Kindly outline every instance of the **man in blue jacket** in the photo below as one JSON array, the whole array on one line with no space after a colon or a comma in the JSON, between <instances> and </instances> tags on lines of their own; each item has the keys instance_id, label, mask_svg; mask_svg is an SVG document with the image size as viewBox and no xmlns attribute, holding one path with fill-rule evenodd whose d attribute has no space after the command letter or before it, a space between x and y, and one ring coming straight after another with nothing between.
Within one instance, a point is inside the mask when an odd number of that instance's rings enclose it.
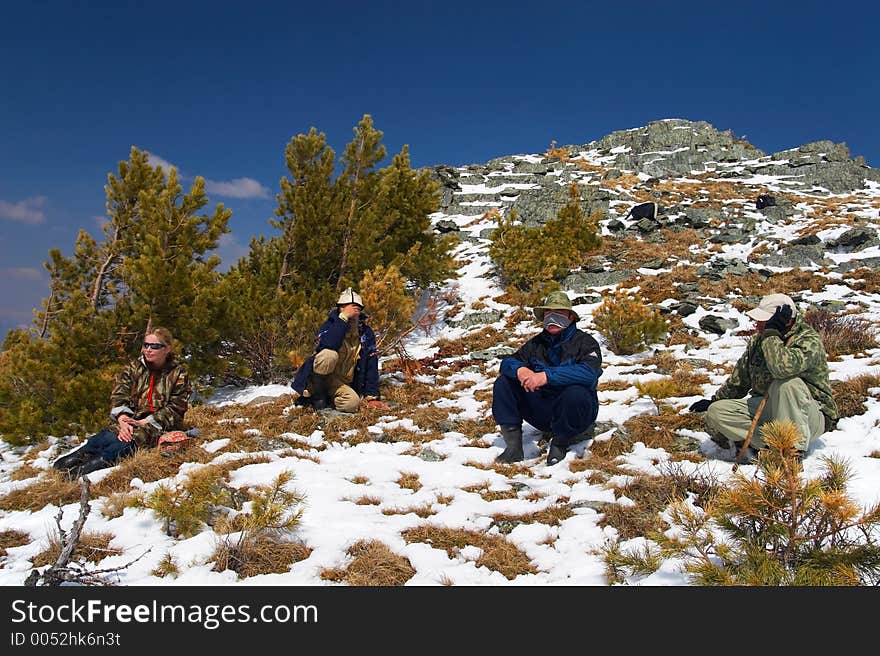
<instances>
[{"instance_id":1,"label":"man in blue jacket","mask_svg":"<svg viewBox=\"0 0 880 656\"><path fill-rule=\"evenodd\" d=\"M367 315L362 314L364 307L361 296L349 287L341 293L336 305L318 331L316 352L299 369L291 385L300 402L309 404L316 410L332 407L339 411L353 413L358 411L362 396L371 406L388 407L379 400L378 369L378 355L374 331L366 323Z\"/></svg>"},{"instance_id":2,"label":"man in blue jacket","mask_svg":"<svg viewBox=\"0 0 880 656\"><path fill-rule=\"evenodd\" d=\"M503 359L500 366L500 374L494 384L492 413L507 446L496 460L511 463L523 460L522 424L524 420L539 430L552 432L547 464L553 465L564 459L568 445L594 423L598 412L597 381L602 372L602 358L599 344L594 338L576 327L579 316L572 309L571 301L564 291L556 291L547 296L543 305L534 308L535 317L543 323L543 331L526 342L516 353Z\"/></svg>"}]
</instances>

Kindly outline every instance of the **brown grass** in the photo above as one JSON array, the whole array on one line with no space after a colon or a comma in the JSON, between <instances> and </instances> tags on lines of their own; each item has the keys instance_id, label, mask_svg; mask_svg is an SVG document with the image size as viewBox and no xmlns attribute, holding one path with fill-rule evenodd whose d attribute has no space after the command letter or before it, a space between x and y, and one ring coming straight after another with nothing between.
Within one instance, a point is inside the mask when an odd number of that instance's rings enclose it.
<instances>
[{"instance_id":1,"label":"brown grass","mask_svg":"<svg viewBox=\"0 0 880 656\"><path fill-rule=\"evenodd\" d=\"M416 492L422 488L418 475L414 473L401 473L401 475L397 482L400 487L410 489Z\"/></svg>"},{"instance_id":2,"label":"brown grass","mask_svg":"<svg viewBox=\"0 0 880 656\"><path fill-rule=\"evenodd\" d=\"M494 524L503 521L521 523L525 524L534 523L539 523L554 526L558 525L563 521L573 516L575 514L568 506L556 504L539 511L515 515L511 514L495 514L491 516Z\"/></svg>"},{"instance_id":3,"label":"brown grass","mask_svg":"<svg viewBox=\"0 0 880 656\"><path fill-rule=\"evenodd\" d=\"M489 502L498 500L518 498L518 493L515 489L503 490L495 490L489 491L489 483L482 483L462 488L464 492L469 492L479 494L485 501Z\"/></svg>"},{"instance_id":4,"label":"brown grass","mask_svg":"<svg viewBox=\"0 0 880 656\"><path fill-rule=\"evenodd\" d=\"M68 481L59 471L52 470L47 472L33 483L27 486L10 492L0 498L0 509L8 511L21 510L37 511L50 504L61 506L79 501L81 492L79 481Z\"/></svg>"},{"instance_id":5,"label":"brown grass","mask_svg":"<svg viewBox=\"0 0 880 656\"><path fill-rule=\"evenodd\" d=\"M122 550L109 547L109 542L115 537L109 533L94 533L84 532L80 534L80 539L73 553L72 560L85 560L93 563L97 563L108 556L121 554ZM61 546L58 535L53 533L49 539L49 546L35 556L32 562L33 567L55 564L61 552Z\"/></svg>"},{"instance_id":6,"label":"brown grass","mask_svg":"<svg viewBox=\"0 0 880 656\"><path fill-rule=\"evenodd\" d=\"M351 586L402 586L417 573L408 559L395 553L387 545L375 540L361 540L352 545L347 552L352 559L348 566L344 568L325 569L321 574L321 579L339 582L345 581Z\"/></svg>"},{"instance_id":7,"label":"brown grass","mask_svg":"<svg viewBox=\"0 0 880 656\"><path fill-rule=\"evenodd\" d=\"M380 498L367 495L358 498L352 501L357 505L381 505L382 501Z\"/></svg>"},{"instance_id":8,"label":"brown grass","mask_svg":"<svg viewBox=\"0 0 880 656\"><path fill-rule=\"evenodd\" d=\"M496 425L493 418L490 416L478 420L470 419L461 420L458 425L457 431L472 439L478 439L487 434L491 434L496 432Z\"/></svg>"},{"instance_id":9,"label":"brown grass","mask_svg":"<svg viewBox=\"0 0 880 656\"><path fill-rule=\"evenodd\" d=\"M300 543L281 541L269 535L258 535L240 545L231 546L225 539L220 541L213 556L215 563L213 571L233 570L243 578L264 574L289 572L291 564L305 559L311 554L312 549Z\"/></svg>"},{"instance_id":10,"label":"brown grass","mask_svg":"<svg viewBox=\"0 0 880 656\"><path fill-rule=\"evenodd\" d=\"M856 314L839 315L823 310L808 310L804 315L804 321L818 332L829 360L839 360L841 355L861 354L870 349L878 347L878 341L875 326L868 320Z\"/></svg>"},{"instance_id":11,"label":"brown grass","mask_svg":"<svg viewBox=\"0 0 880 656\"><path fill-rule=\"evenodd\" d=\"M676 434L677 430L684 428L697 428L703 426L703 418L699 415L692 413L680 414L671 412L658 415L652 414L642 414L629 419L623 424L624 429L629 431L630 443L641 442L650 448L662 448L670 452L689 450L682 447L681 441Z\"/></svg>"},{"instance_id":12,"label":"brown grass","mask_svg":"<svg viewBox=\"0 0 880 656\"><path fill-rule=\"evenodd\" d=\"M142 493L130 491L127 492L115 492L104 497L101 506L101 511L104 516L108 518L117 518L122 516L126 507L143 507Z\"/></svg>"},{"instance_id":13,"label":"brown grass","mask_svg":"<svg viewBox=\"0 0 880 656\"><path fill-rule=\"evenodd\" d=\"M868 397L868 389L880 386L880 376L869 374L865 374L842 381L831 381L832 393L841 418L861 415L868 411L865 402Z\"/></svg>"},{"instance_id":14,"label":"brown grass","mask_svg":"<svg viewBox=\"0 0 880 656\"><path fill-rule=\"evenodd\" d=\"M382 509L382 514L387 516L413 514L419 517L424 518L430 517L431 515L435 514L432 503L426 503L419 506L404 507L398 508L390 508Z\"/></svg>"},{"instance_id":15,"label":"brown grass","mask_svg":"<svg viewBox=\"0 0 880 656\"><path fill-rule=\"evenodd\" d=\"M518 345L519 339L506 332L502 332L491 326L487 326L471 332L455 340L451 340L444 338L437 340L434 345L439 348L435 358L440 359L455 357L465 355L473 351L477 351L504 344Z\"/></svg>"},{"instance_id":16,"label":"brown grass","mask_svg":"<svg viewBox=\"0 0 880 656\"><path fill-rule=\"evenodd\" d=\"M24 480L35 477L42 473L45 470L34 468L29 462L24 462L10 474L9 480L16 481Z\"/></svg>"},{"instance_id":17,"label":"brown grass","mask_svg":"<svg viewBox=\"0 0 880 656\"><path fill-rule=\"evenodd\" d=\"M860 267L846 274L844 280L852 289L866 293L876 294L880 292L880 272L866 267Z\"/></svg>"},{"instance_id":18,"label":"brown grass","mask_svg":"<svg viewBox=\"0 0 880 656\"><path fill-rule=\"evenodd\" d=\"M6 556L8 548L20 546L30 543L31 539L29 534L21 531L13 530L0 531L0 557Z\"/></svg>"},{"instance_id":19,"label":"brown grass","mask_svg":"<svg viewBox=\"0 0 880 656\"><path fill-rule=\"evenodd\" d=\"M476 546L484 551L476 562L476 566L484 566L500 573L510 580L519 575L538 573L526 554L512 543L499 536L486 534L476 531L428 525L405 530L402 534L407 543L426 543L436 548L445 550L450 558L454 558L461 549L469 545Z\"/></svg>"},{"instance_id":20,"label":"brown grass","mask_svg":"<svg viewBox=\"0 0 880 656\"><path fill-rule=\"evenodd\" d=\"M621 391L629 389L632 387L632 383L626 380L620 379L612 379L599 383L596 390L600 392L609 391Z\"/></svg>"},{"instance_id":21,"label":"brown grass","mask_svg":"<svg viewBox=\"0 0 880 656\"><path fill-rule=\"evenodd\" d=\"M205 463L214 457L194 445L189 448L176 452L170 457L165 457L156 449L140 449L131 456L120 461L116 469L94 484L92 489L94 497L106 496L115 492L125 492L129 490L131 479L138 478L146 482L152 482L176 475L181 465L185 462Z\"/></svg>"}]
</instances>

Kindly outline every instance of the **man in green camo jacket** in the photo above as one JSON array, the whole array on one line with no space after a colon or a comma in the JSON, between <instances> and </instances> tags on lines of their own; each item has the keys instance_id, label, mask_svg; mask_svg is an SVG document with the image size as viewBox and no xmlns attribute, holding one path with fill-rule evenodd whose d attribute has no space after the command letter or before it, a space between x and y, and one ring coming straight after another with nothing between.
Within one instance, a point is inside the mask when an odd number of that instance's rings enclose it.
<instances>
[{"instance_id":1,"label":"man in green camo jacket","mask_svg":"<svg viewBox=\"0 0 880 656\"><path fill-rule=\"evenodd\" d=\"M745 314L756 321L756 333L749 341L745 352L738 361L732 374L710 399L702 399L689 406L692 412L706 412L705 423L710 430L733 442L739 452L743 445L761 400L766 396L766 402L751 440L747 460L751 461L763 444L759 429L762 424L774 420L789 420L796 425L801 436L797 448L802 456L806 453L812 440L834 427L839 416L830 385L826 353L820 335L805 322L792 299L785 294L770 294L762 298L759 305Z\"/></svg>"}]
</instances>

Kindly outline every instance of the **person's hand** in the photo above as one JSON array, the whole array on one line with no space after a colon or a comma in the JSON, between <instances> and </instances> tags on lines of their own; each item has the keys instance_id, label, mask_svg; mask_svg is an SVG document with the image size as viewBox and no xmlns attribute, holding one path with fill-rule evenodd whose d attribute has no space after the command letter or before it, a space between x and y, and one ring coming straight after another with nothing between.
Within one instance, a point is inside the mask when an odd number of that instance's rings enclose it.
<instances>
[{"instance_id":1,"label":"person's hand","mask_svg":"<svg viewBox=\"0 0 880 656\"><path fill-rule=\"evenodd\" d=\"M118 431L117 436L120 441L129 442L133 439L133 432L134 426L131 422L131 418L127 416L120 416L118 423Z\"/></svg>"},{"instance_id":2,"label":"person's hand","mask_svg":"<svg viewBox=\"0 0 880 656\"><path fill-rule=\"evenodd\" d=\"M386 410L390 410L389 406L380 400L374 399L367 401L367 407L377 408Z\"/></svg>"},{"instance_id":3,"label":"person's hand","mask_svg":"<svg viewBox=\"0 0 880 656\"><path fill-rule=\"evenodd\" d=\"M785 304L778 306L770 319L766 321L764 329L765 333L769 330L777 331L780 336L784 336L788 330L788 325L792 317L792 311L790 305Z\"/></svg>"},{"instance_id":4,"label":"person's hand","mask_svg":"<svg viewBox=\"0 0 880 656\"><path fill-rule=\"evenodd\" d=\"M535 372L525 367L521 367L517 372L517 376L524 390L528 392L532 392L547 384L547 377L546 372Z\"/></svg>"},{"instance_id":5,"label":"person's hand","mask_svg":"<svg viewBox=\"0 0 880 656\"><path fill-rule=\"evenodd\" d=\"M710 406L714 401L711 399L700 399L692 404L689 408L689 412L705 412Z\"/></svg>"}]
</instances>

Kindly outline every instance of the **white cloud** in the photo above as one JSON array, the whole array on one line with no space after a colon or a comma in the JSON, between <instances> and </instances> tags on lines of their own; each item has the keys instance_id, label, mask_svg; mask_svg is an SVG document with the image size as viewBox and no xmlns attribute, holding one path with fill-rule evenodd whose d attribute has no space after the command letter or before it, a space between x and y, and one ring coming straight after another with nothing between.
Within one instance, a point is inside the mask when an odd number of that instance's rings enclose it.
<instances>
[{"instance_id":1,"label":"white cloud","mask_svg":"<svg viewBox=\"0 0 880 656\"><path fill-rule=\"evenodd\" d=\"M14 267L0 268L0 278L6 278L16 280L42 280L45 276L46 271L36 268Z\"/></svg>"},{"instance_id":2,"label":"white cloud","mask_svg":"<svg viewBox=\"0 0 880 656\"><path fill-rule=\"evenodd\" d=\"M157 155L146 150L148 157L148 161L153 167L158 166L162 168L166 173L170 171L171 168L174 168L179 171L179 167L175 166Z\"/></svg>"},{"instance_id":3,"label":"white cloud","mask_svg":"<svg viewBox=\"0 0 880 656\"><path fill-rule=\"evenodd\" d=\"M43 223L47 220L42 208L46 205L48 199L44 196L36 196L14 203L0 200L0 219L5 219L34 225Z\"/></svg>"},{"instance_id":4,"label":"white cloud","mask_svg":"<svg viewBox=\"0 0 880 656\"><path fill-rule=\"evenodd\" d=\"M220 181L206 180L206 191L210 194L214 194L219 196L235 198L269 198L269 189L253 179L244 177L246 178L238 178L228 181Z\"/></svg>"},{"instance_id":5,"label":"white cloud","mask_svg":"<svg viewBox=\"0 0 880 656\"><path fill-rule=\"evenodd\" d=\"M243 177L225 181L205 180L205 189L207 193L224 197L245 199L250 198L267 198L271 195L269 189L253 178ZM173 167L180 173L182 169L153 153L146 151L148 155L148 161L153 166L160 166L166 173ZM180 180L186 179L181 173Z\"/></svg>"}]
</instances>

